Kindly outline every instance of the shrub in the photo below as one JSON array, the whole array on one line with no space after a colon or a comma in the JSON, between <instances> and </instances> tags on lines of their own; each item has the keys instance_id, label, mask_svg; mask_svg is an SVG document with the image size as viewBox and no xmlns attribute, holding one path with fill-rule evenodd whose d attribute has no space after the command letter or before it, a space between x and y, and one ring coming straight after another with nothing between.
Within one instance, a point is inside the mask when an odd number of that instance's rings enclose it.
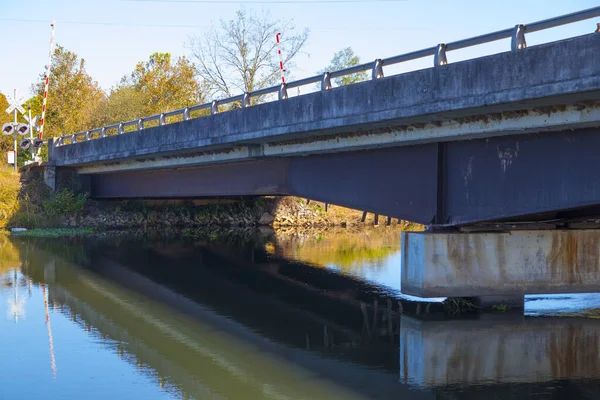
<instances>
[{"instance_id":1,"label":"shrub","mask_svg":"<svg viewBox=\"0 0 600 400\"><path fill-rule=\"evenodd\" d=\"M65 189L55 193L51 199L42 202L44 211L49 218L54 218L80 215L90 194L84 193L76 195L70 191Z\"/></svg>"}]
</instances>

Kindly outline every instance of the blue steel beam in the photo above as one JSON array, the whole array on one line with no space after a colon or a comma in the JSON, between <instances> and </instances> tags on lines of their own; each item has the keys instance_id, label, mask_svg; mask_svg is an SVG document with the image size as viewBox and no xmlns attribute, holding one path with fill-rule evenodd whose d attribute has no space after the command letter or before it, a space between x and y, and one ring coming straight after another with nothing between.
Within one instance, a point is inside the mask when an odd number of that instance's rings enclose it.
<instances>
[{"instance_id":1,"label":"blue steel beam","mask_svg":"<svg viewBox=\"0 0 600 400\"><path fill-rule=\"evenodd\" d=\"M427 224L455 226L508 219L523 220L593 214L600 205L600 128L552 133L521 135L484 139L331 154L312 155L304 157L270 158L240 163L220 164L189 168L139 171L91 175L92 195L98 198L187 198L217 196L269 195L294 195Z\"/></svg>"}]
</instances>

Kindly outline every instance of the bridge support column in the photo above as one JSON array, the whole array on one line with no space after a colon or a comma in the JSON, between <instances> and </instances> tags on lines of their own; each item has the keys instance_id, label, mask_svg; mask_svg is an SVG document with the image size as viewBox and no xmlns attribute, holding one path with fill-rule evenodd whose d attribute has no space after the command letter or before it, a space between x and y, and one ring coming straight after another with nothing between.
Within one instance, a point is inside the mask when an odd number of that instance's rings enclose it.
<instances>
[{"instance_id":1,"label":"bridge support column","mask_svg":"<svg viewBox=\"0 0 600 400\"><path fill-rule=\"evenodd\" d=\"M53 191L60 191L66 189L73 191L75 193L90 193L91 189L91 177L88 175L82 175L78 174L75 168L59 167L49 165L45 167L44 174L44 183Z\"/></svg>"},{"instance_id":2,"label":"bridge support column","mask_svg":"<svg viewBox=\"0 0 600 400\"><path fill-rule=\"evenodd\" d=\"M56 189L56 168L55 166L47 165L44 170L43 176L44 182L50 189L53 193Z\"/></svg>"},{"instance_id":3,"label":"bridge support column","mask_svg":"<svg viewBox=\"0 0 600 400\"><path fill-rule=\"evenodd\" d=\"M538 294L592 292L600 292L600 230L546 230L542 231L517 231L502 233L405 233L401 235L402 257L401 288L403 293L421 297L476 297L483 307L503 304L517 306L522 304L524 294Z\"/></svg>"}]
</instances>

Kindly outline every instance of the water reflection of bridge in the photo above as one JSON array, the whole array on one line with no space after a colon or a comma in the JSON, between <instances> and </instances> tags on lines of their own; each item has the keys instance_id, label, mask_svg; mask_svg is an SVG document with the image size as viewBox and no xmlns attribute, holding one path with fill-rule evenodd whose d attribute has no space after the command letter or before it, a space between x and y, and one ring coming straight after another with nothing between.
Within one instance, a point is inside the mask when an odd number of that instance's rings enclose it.
<instances>
[{"instance_id":1,"label":"water reflection of bridge","mask_svg":"<svg viewBox=\"0 0 600 400\"><path fill-rule=\"evenodd\" d=\"M597 349L600 336L600 322L569 319L525 319L452 321L421 321L403 317L399 328L396 322L390 342L383 323L381 337L368 336L361 311L351 299L325 295L314 287L301 291L302 285L290 281L291 277L310 276L315 271L306 265L302 276L299 264L288 265L284 260L269 260L243 246L234 247L201 245L184 246L152 242L144 244L124 241L119 250L108 244L87 244L83 255L76 256L87 268L81 268L43 251L31 252L26 273L38 282L49 281L50 301L67 312L87 330L98 333L113 350L155 377L159 385L188 394L234 396L244 392L245 398L266 397L352 398L356 397L391 398L406 395L410 398L444 398L448 384L466 393L483 390L465 388L470 385L489 385L485 389L490 395L519 397L543 390L549 381L561 380L553 385L583 394L599 386L579 379L599 377ZM416 393L406 383L430 389ZM355 299L367 294L358 291Z\"/></svg>"},{"instance_id":2,"label":"water reflection of bridge","mask_svg":"<svg viewBox=\"0 0 600 400\"><path fill-rule=\"evenodd\" d=\"M400 377L402 382L418 385L422 387L441 387L450 385L495 383L516 384L570 380L593 379L600 377L600 321L594 319L572 318L516 318L512 316L487 316L477 320L425 321L403 316L402 323L400 353Z\"/></svg>"},{"instance_id":3,"label":"water reflection of bridge","mask_svg":"<svg viewBox=\"0 0 600 400\"><path fill-rule=\"evenodd\" d=\"M53 275L45 274L50 283L50 301L70 315L88 331L96 331L107 340L109 346L145 371L153 370L160 385L176 388L185 394L215 394L235 397L241 393L247 398L359 398L363 397L386 398L409 389L398 386L396 372L372 370L359 365L361 354L357 354L357 363L347 363L336 359L336 351L341 350L347 340L360 340L360 332L337 328L335 323L325 325L323 321L281 305L268 306L266 301L256 300L243 309L259 320L254 327L271 318L271 325L258 334L227 316L220 316L222 309L213 310L217 304L203 305L189 299L112 260L105 258L90 265L91 269L76 268L56 258ZM40 282L44 274L43 263L31 262L27 273ZM310 352L291 343L296 339L281 340L293 330L306 346L305 338L309 337ZM248 304L251 295L238 291L234 298L229 294L230 301ZM288 327L287 331L271 337L266 333L275 331L277 326ZM224 287L213 279L210 284L216 286L216 291L223 291ZM325 331L330 339L328 350L324 349ZM388 350L380 354L397 354L397 345L392 353ZM348 352L353 353L352 348L344 347ZM124 286L113 282L126 282ZM321 353L329 350L331 355Z\"/></svg>"}]
</instances>

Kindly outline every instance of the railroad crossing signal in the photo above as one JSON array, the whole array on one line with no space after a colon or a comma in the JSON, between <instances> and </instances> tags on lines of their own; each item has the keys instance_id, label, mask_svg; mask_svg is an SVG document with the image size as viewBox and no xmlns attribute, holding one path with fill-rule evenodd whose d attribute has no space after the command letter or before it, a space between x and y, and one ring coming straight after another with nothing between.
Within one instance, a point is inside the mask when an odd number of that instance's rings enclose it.
<instances>
[{"instance_id":1,"label":"railroad crossing signal","mask_svg":"<svg viewBox=\"0 0 600 400\"><path fill-rule=\"evenodd\" d=\"M8 122L10 123L5 123L2 127L2 133L5 135L12 135L14 131L14 127L13 123L12 123Z\"/></svg>"},{"instance_id":2,"label":"railroad crossing signal","mask_svg":"<svg viewBox=\"0 0 600 400\"><path fill-rule=\"evenodd\" d=\"M12 113L15 109L19 111L21 114L25 115L26 113L25 109L20 105L25 101L25 97L20 97L16 98L10 95L6 95L6 98L9 104L9 106L6 110L7 115L8 114Z\"/></svg>"},{"instance_id":3,"label":"railroad crossing signal","mask_svg":"<svg viewBox=\"0 0 600 400\"><path fill-rule=\"evenodd\" d=\"M21 124L16 123L8 122L10 123L5 123L2 128L2 132L6 135L10 135L14 133L18 133L19 135L23 136L29 133L29 128L28 124L20 123Z\"/></svg>"},{"instance_id":4,"label":"railroad crossing signal","mask_svg":"<svg viewBox=\"0 0 600 400\"><path fill-rule=\"evenodd\" d=\"M43 140L39 138L34 138L32 142L32 145L34 149L40 149L43 145Z\"/></svg>"},{"instance_id":5,"label":"railroad crossing signal","mask_svg":"<svg viewBox=\"0 0 600 400\"><path fill-rule=\"evenodd\" d=\"M20 147L25 150L29 149L31 147L32 143L30 139L28 138L24 139L23 138L20 142Z\"/></svg>"},{"instance_id":6,"label":"railroad crossing signal","mask_svg":"<svg viewBox=\"0 0 600 400\"><path fill-rule=\"evenodd\" d=\"M39 130L39 127L36 126L39 116L34 116L33 119L32 117L30 122L29 115L25 114L23 116L25 120L38 130Z\"/></svg>"},{"instance_id":7,"label":"railroad crossing signal","mask_svg":"<svg viewBox=\"0 0 600 400\"><path fill-rule=\"evenodd\" d=\"M29 131L29 125L27 124L21 123L17 125L16 130L18 134L22 136L26 135Z\"/></svg>"}]
</instances>

